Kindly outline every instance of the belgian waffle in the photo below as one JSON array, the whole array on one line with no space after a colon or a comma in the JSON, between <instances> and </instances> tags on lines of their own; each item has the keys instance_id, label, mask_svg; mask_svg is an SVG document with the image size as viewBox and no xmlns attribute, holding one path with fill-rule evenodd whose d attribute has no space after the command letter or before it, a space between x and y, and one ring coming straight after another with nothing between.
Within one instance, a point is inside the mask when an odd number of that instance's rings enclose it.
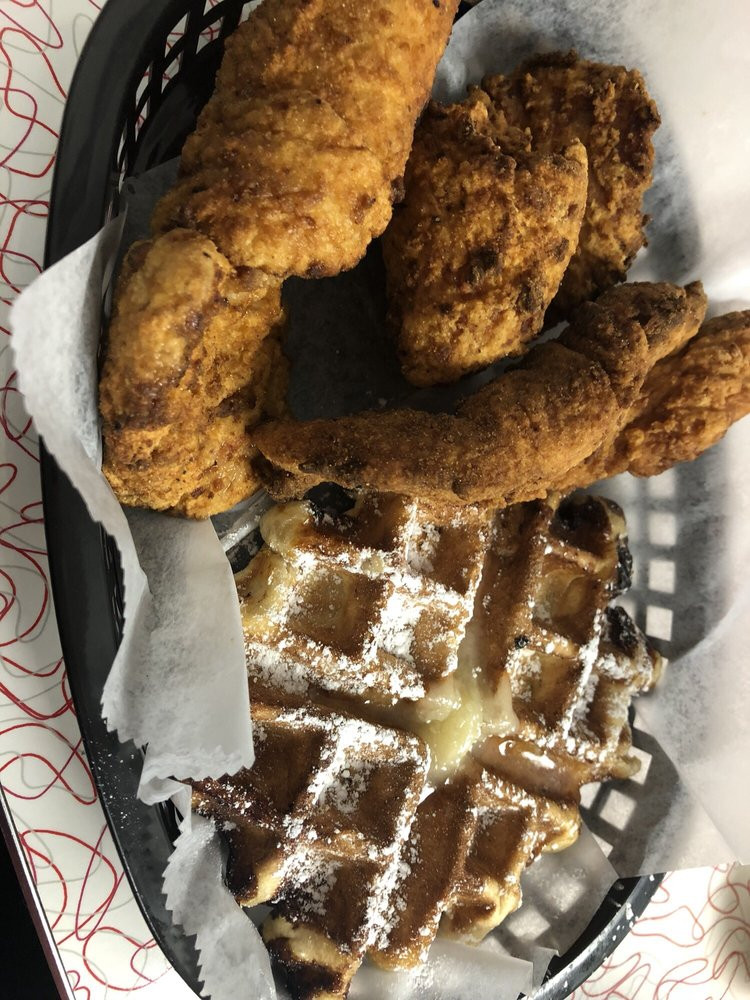
<instances>
[{"instance_id":1,"label":"belgian waffle","mask_svg":"<svg viewBox=\"0 0 750 1000\"><path fill-rule=\"evenodd\" d=\"M362 498L352 515L335 519L302 502L275 507L264 516L261 529L266 545L241 582L248 657L256 676L288 691L313 688L383 704L424 697L431 685L456 669L459 644L473 609L489 527L489 515L476 509L440 532L419 503L394 496Z\"/></svg>"},{"instance_id":2,"label":"belgian waffle","mask_svg":"<svg viewBox=\"0 0 750 1000\"><path fill-rule=\"evenodd\" d=\"M402 854L404 862L390 901L389 918L371 957L379 964L389 968L410 967L426 959L428 949L440 925L443 932L478 942L521 903L520 877L525 867L543 850L559 850L575 841L581 823L576 799L558 799L533 791L507 780L469 755L452 781L439 786L421 802Z\"/></svg>"},{"instance_id":3,"label":"belgian waffle","mask_svg":"<svg viewBox=\"0 0 750 1000\"><path fill-rule=\"evenodd\" d=\"M422 741L410 734L312 706L303 709L255 703L252 710L256 750L254 766L228 778L194 783L194 808L218 821L229 842L228 885L240 903L248 906L275 898L278 905L262 929L272 954L294 974L295 987L302 996L338 996L345 994L352 976L373 941L378 918L395 881L402 847L411 827L424 782L429 757Z\"/></svg>"},{"instance_id":4,"label":"belgian waffle","mask_svg":"<svg viewBox=\"0 0 750 1000\"><path fill-rule=\"evenodd\" d=\"M610 601L629 587L631 566L622 512L616 505L601 498L587 496L566 498L556 509L544 503L520 504L498 512L476 611L479 658L495 684L509 679L518 724L517 737L552 752L559 766L576 766L580 781L629 776L639 764L627 753L630 744L627 712L633 693L653 683L656 661L644 638L622 609L610 607Z\"/></svg>"},{"instance_id":5,"label":"belgian waffle","mask_svg":"<svg viewBox=\"0 0 750 1000\"><path fill-rule=\"evenodd\" d=\"M324 514L311 503L293 502L270 509L260 523L265 546L238 579L246 639L247 659L253 697L317 702L362 714L374 721L397 722L422 735L431 744L433 769L448 766L487 730L510 733L517 724L510 705L510 688L500 685L494 697L479 697L470 671L461 667L464 634L471 619L492 529L492 511L478 506L456 512L395 495L365 495L343 516ZM440 724L470 699L473 703L472 720L464 719L459 727Z\"/></svg>"},{"instance_id":6,"label":"belgian waffle","mask_svg":"<svg viewBox=\"0 0 750 1000\"><path fill-rule=\"evenodd\" d=\"M580 823L578 801L583 782L633 773L627 711L633 694L653 684L661 662L623 610L610 604L630 583L630 560L620 508L598 497L569 498L558 505L536 502L495 511L479 507L446 510L398 496L365 494L344 514L327 514L308 501L273 507L260 522L266 545L238 577L258 748L254 768L231 777L195 784L195 807L221 824L229 843L228 884L241 904L272 902L273 910L261 928L265 940L299 997L341 997L365 954L387 968L409 967L423 960L437 930L477 941L521 903L521 873L542 850L559 850L576 840Z\"/></svg>"}]
</instances>

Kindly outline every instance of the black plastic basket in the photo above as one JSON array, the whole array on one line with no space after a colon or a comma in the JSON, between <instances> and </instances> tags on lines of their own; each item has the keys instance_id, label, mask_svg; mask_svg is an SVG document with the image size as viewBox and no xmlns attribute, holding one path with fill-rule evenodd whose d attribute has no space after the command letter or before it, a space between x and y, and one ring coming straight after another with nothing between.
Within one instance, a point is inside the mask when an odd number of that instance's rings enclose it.
<instances>
[{"instance_id":1,"label":"black plastic basket","mask_svg":"<svg viewBox=\"0 0 750 1000\"><path fill-rule=\"evenodd\" d=\"M240 0L109 0L96 22L81 55L69 93L59 142L47 235L45 266L52 264L90 238L118 209L123 180L176 156L212 89L224 37L236 27L251 5ZM42 447L42 485L52 585L63 651L84 743L108 822L131 887L156 941L185 981L198 993L199 981L194 943L173 925L161 892L161 875L170 854L176 829L170 808L145 806L136 796L143 757L139 749L107 732L100 711L101 693L119 642L121 626L119 566L113 543L90 518L80 496ZM596 969L628 931L633 918L640 914L656 888L658 878L621 880L614 885L586 931L566 954L553 960L536 1000L563 998Z\"/></svg>"}]
</instances>

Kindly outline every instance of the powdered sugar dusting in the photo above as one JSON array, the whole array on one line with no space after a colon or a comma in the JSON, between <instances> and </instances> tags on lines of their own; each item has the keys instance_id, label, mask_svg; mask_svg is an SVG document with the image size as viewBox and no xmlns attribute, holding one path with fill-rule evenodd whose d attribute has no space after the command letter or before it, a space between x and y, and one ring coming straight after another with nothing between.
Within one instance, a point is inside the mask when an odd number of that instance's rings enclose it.
<instances>
[{"instance_id":1,"label":"powdered sugar dusting","mask_svg":"<svg viewBox=\"0 0 750 1000\"><path fill-rule=\"evenodd\" d=\"M323 797L324 804L329 806L344 814L351 814L356 811L359 805L360 798L367 788L374 769L373 763L365 760L353 760L348 765L340 771L337 778L333 780L326 790Z\"/></svg>"},{"instance_id":2,"label":"powdered sugar dusting","mask_svg":"<svg viewBox=\"0 0 750 1000\"><path fill-rule=\"evenodd\" d=\"M243 602L248 670L269 685L301 695L312 683L326 690L391 702L421 699L426 693L424 675L449 674L457 669L458 649L471 615L483 557L483 546L477 545L463 574L470 582L464 594L451 589L431 574L442 533L416 501L407 501L397 513L393 544L381 550L354 540L346 523L337 531L313 516L309 505L298 503L266 513L260 527L267 539L267 558L259 564L267 575L264 586L251 590ZM320 618L332 621L327 635L312 634L308 624L322 593L330 595L329 605L320 607ZM349 623L352 601L356 599L359 619ZM434 658L442 658L442 667L437 670ZM358 638L356 628L364 629Z\"/></svg>"},{"instance_id":3,"label":"powdered sugar dusting","mask_svg":"<svg viewBox=\"0 0 750 1000\"><path fill-rule=\"evenodd\" d=\"M519 873L544 846L555 851L575 839L579 820L573 794L564 790L565 756L604 765L616 754L637 670L648 676L649 654L634 647L628 622L611 615L615 639L607 634L608 571L617 565L602 543L600 555L573 545L580 520L567 540L564 519L551 530L554 507L529 504L497 514L493 523L457 511L443 523L429 506L388 496L360 499L351 515L323 517L301 502L270 512L265 549L257 556L244 600L248 671L281 701L284 692L298 699L347 695L372 722L310 705L278 710L272 722L258 722L259 748L273 726L316 734L310 772L290 807L268 827L279 839L268 868L277 899L299 928L313 928L313 937L299 936L300 961L324 961L330 941L356 965L368 948L384 949L411 961L426 954L442 914L449 923L461 907L497 920L519 903ZM498 833L509 839L496 871L473 871L471 857L477 834L485 852ZM430 817L443 807L458 810L439 821L456 830L466 853L444 856ZM412 911L413 878L430 878L433 856L446 866L418 919ZM338 908L349 895L353 899L342 940L330 937L329 904L334 894ZM425 742L389 725L417 730L447 770L432 774ZM522 768L505 772L501 755L526 752ZM418 806L425 846L413 826ZM525 784L525 768L545 778ZM241 787L237 791L238 815L244 815ZM536 752L519 751L519 737ZM496 576L482 581L489 565Z\"/></svg>"}]
</instances>

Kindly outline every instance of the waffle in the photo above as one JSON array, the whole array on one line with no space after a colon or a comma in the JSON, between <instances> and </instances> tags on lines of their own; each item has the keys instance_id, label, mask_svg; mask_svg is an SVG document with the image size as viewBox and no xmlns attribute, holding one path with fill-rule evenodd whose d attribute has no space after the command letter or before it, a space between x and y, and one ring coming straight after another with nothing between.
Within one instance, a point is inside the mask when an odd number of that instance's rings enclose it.
<instances>
[{"instance_id":1,"label":"waffle","mask_svg":"<svg viewBox=\"0 0 750 1000\"><path fill-rule=\"evenodd\" d=\"M551 753L558 767L575 768L579 782L628 777L639 765L628 752L630 746L627 713L633 693L654 683L658 661L623 609L610 607L610 601L629 587L631 566L622 512L616 505L601 498L585 496L565 499L557 509L540 502L512 506L498 513L476 610L479 657L494 684L510 681L514 709L518 719L517 737Z\"/></svg>"},{"instance_id":2,"label":"waffle","mask_svg":"<svg viewBox=\"0 0 750 1000\"><path fill-rule=\"evenodd\" d=\"M516 728L508 687L499 686L493 699L477 692L470 665L462 667L463 637L471 619L492 529L492 511L472 506L456 513L396 495L361 496L352 510L338 517L323 513L311 503L293 502L270 509L260 523L265 546L238 579L252 697L317 702L361 714L375 722L397 723L420 734L431 745L433 770L446 771L485 731L509 732ZM463 706L465 710L461 718L454 714Z\"/></svg>"},{"instance_id":3,"label":"waffle","mask_svg":"<svg viewBox=\"0 0 750 1000\"><path fill-rule=\"evenodd\" d=\"M424 959L437 931L477 941L521 903L521 873L541 851L562 849L576 839L580 825L578 806L582 783L633 773L627 712L634 693L653 684L661 662L623 610L610 604L629 585L631 568L622 513L606 499L587 497L523 504L496 512L482 506L448 510L393 495L364 495L344 514L327 513L310 501L273 507L260 522L265 545L238 578L258 749L254 767L236 776L195 784L194 806L220 823L229 842L228 886L242 904L273 903L261 933L299 998L345 996L352 976L365 955L386 968L411 967Z\"/></svg>"},{"instance_id":4,"label":"waffle","mask_svg":"<svg viewBox=\"0 0 750 1000\"><path fill-rule=\"evenodd\" d=\"M401 849L410 830L424 782L428 758L423 742L409 734L315 707L301 709L255 703L252 710L256 749L254 766L228 778L194 783L193 808L218 822L229 843L228 886L240 903L248 906L274 899L278 903L261 931L271 953L293 976L297 992L306 996L342 996L373 938L379 915L395 879Z\"/></svg>"},{"instance_id":5,"label":"waffle","mask_svg":"<svg viewBox=\"0 0 750 1000\"><path fill-rule=\"evenodd\" d=\"M521 903L520 877L524 869L542 850L558 850L576 841L580 825L577 798L568 801L537 793L508 780L469 755L453 781L439 786L420 803L408 840L402 852L405 861L391 897L388 922L371 957L385 968L408 968L424 961L439 925L444 933L478 942Z\"/></svg>"}]
</instances>

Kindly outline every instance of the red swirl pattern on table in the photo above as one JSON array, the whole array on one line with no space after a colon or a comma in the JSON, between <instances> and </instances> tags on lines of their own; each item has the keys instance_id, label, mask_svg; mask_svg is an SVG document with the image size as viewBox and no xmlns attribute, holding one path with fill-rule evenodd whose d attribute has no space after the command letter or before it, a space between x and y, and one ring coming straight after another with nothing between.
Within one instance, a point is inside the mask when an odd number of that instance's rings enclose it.
<instances>
[{"instance_id":1,"label":"red swirl pattern on table","mask_svg":"<svg viewBox=\"0 0 750 1000\"><path fill-rule=\"evenodd\" d=\"M616 1000L698 1000L739 1000L750 996L750 867L727 866L672 873L666 876L643 915L634 925L631 933L596 973L571 996L571 1000Z\"/></svg>"},{"instance_id":2,"label":"red swirl pattern on table","mask_svg":"<svg viewBox=\"0 0 750 1000\"><path fill-rule=\"evenodd\" d=\"M2 0L0 7L0 273L1 291L0 450L0 778L30 871L75 997L91 1000L137 991L140 997L191 995L154 943L131 894L101 810L76 721L60 651L49 586L41 504L37 440L19 394L8 348L7 309L14 297L40 272L53 166L66 89L83 42L100 7L91 0Z\"/></svg>"},{"instance_id":3,"label":"red swirl pattern on table","mask_svg":"<svg viewBox=\"0 0 750 1000\"><path fill-rule=\"evenodd\" d=\"M40 494L37 441L17 388L7 341L0 340L0 767L0 777L42 905L67 971L72 994L79 1000L98 1000L137 991L138 997L168 1000L191 995L154 943L132 897L104 820L82 745L59 648L48 579ZM0 159L3 181L0 190L0 331L7 337L7 306L40 270L55 149L68 84L82 44L101 5L91 0L0 0ZM573 997L630 1000L698 1000L750 997L750 871L737 866L671 874L629 936Z\"/></svg>"}]
</instances>

